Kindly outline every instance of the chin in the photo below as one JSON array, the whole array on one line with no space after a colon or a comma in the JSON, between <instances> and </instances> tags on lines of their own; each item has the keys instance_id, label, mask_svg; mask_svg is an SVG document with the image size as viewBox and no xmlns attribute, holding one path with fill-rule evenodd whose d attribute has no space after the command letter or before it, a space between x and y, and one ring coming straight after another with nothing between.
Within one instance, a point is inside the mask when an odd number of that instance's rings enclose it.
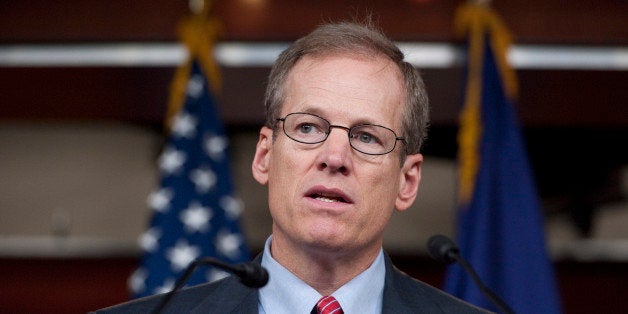
<instances>
[{"instance_id":1,"label":"chin","mask_svg":"<svg viewBox=\"0 0 628 314\"><path fill-rule=\"evenodd\" d=\"M347 241L347 239L343 239L343 234L339 232L334 232L332 233L319 233L312 235L312 234L308 237L307 244L310 248L327 252L336 252L345 251L349 249L355 245L355 242L351 241Z\"/></svg>"}]
</instances>

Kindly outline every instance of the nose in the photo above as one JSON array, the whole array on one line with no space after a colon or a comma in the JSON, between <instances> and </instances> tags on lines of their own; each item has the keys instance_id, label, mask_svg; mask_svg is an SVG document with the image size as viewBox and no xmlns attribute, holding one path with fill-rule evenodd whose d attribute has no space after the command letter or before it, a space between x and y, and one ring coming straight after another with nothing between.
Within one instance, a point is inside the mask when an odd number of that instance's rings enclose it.
<instances>
[{"instance_id":1,"label":"nose","mask_svg":"<svg viewBox=\"0 0 628 314\"><path fill-rule=\"evenodd\" d=\"M318 156L318 162L317 162L319 170L324 171L326 170L335 173L348 174L352 166L351 154L352 150L350 146L348 134L348 129L344 127L332 126L330 129L330 133L327 138L323 143L320 154ZM342 129L335 132L333 132L335 128Z\"/></svg>"}]
</instances>

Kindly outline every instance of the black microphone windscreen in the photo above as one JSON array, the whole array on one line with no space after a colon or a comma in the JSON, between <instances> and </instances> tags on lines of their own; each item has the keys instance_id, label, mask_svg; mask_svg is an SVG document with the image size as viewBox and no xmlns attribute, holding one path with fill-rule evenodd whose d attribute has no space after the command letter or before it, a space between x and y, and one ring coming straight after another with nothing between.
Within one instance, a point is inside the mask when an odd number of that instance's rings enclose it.
<instances>
[{"instance_id":1,"label":"black microphone windscreen","mask_svg":"<svg viewBox=\"0 0 628 314\"><path fill-rule=\"evenodd\" d=\"M455 243L449 238L443 235L435 235L429 238L427 245L429 255L436 260L440 261L447 264L452 264L455 260L454 256L458 254L459 250Z\"/></svg>"},{"instance_id":2,"label":"black microphone windscreen","mask_svg":"<svg viewBox=\"0 0 628 314\"><path fill-rule=\"evenodd\" d=\"M249 287L254 288L260 288L266 285L269 279L268 272L260 264L252 262L247 263L242 263L234 266L239 269L237 272L240 282Z\"/></svg>"}]
</instances>

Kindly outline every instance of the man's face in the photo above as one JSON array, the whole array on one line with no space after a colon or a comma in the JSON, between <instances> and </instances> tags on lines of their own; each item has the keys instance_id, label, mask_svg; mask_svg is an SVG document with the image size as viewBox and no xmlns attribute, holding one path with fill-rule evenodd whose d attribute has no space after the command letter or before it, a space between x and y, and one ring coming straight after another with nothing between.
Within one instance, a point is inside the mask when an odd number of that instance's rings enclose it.
<instances>
[{"instance_id":1,"label":"man's face","mask_svg":"<svg viewBox=\"0 0 628 314\"><path fill-rule=\"evenodd\" d=\"M273 245L277 243L314 252L348 254L361 250L379 251L384 229L394 209L403 210L409 207L415 198L420 178L421 154L409 155L401 166L400 155L404 147L400 141L390 154L373 156L361 153L351 148L346 130L334 127L325 142L314 144L304 144L295 141L284 135L280 121L273 141L273 130L266 127L262 128L253 165L253 175L261 184L268 184L270 213L273 219ZM399 136L407 136L400 131L405 99L401 74L392 62L383 58L357 58L338 55L318 58L304 57L292 69L284 87L285 99L282 109L281 116L296 112L312 113L327 119L331 124L349 127L365 123L381 125L390 128Z\"/></svg>"}]
</instances>

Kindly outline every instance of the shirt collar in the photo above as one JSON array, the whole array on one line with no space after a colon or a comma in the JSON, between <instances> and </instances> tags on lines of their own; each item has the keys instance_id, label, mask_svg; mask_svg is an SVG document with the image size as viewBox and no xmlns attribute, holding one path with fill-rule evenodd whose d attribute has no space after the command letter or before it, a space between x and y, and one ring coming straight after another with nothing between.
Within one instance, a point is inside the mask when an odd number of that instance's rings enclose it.
<instances>
[{"instance_id":1,"label":"shirt collar","mask_svg":"<svg viewBox=\"0 0 628 314\"><path fill-rule=\"evenodd\" d=\"M383 294L385 278L385 266L383 250L381 250L369 268L338 289L332 294L340 303L345 313L381 313L383 301Z\"/></svg>"},{"instance_id":2,"label":"shirt collar","mask_svg":"<svg viewBox=\"0 0 628 314\"><path fill-rule=\"evenodd\" d=\"M271 236L266 241L263 254L262 265L269 273L269 282L263 288L259 289L260 313L309 313L318 300L322 297L318 292L293 274L275 260L270 253ZM370 267L337 290L332 294L341 305L345 313L381 313L385 275L385 266L383 252L382 249Z\"/></svg>"}]
</instances>

